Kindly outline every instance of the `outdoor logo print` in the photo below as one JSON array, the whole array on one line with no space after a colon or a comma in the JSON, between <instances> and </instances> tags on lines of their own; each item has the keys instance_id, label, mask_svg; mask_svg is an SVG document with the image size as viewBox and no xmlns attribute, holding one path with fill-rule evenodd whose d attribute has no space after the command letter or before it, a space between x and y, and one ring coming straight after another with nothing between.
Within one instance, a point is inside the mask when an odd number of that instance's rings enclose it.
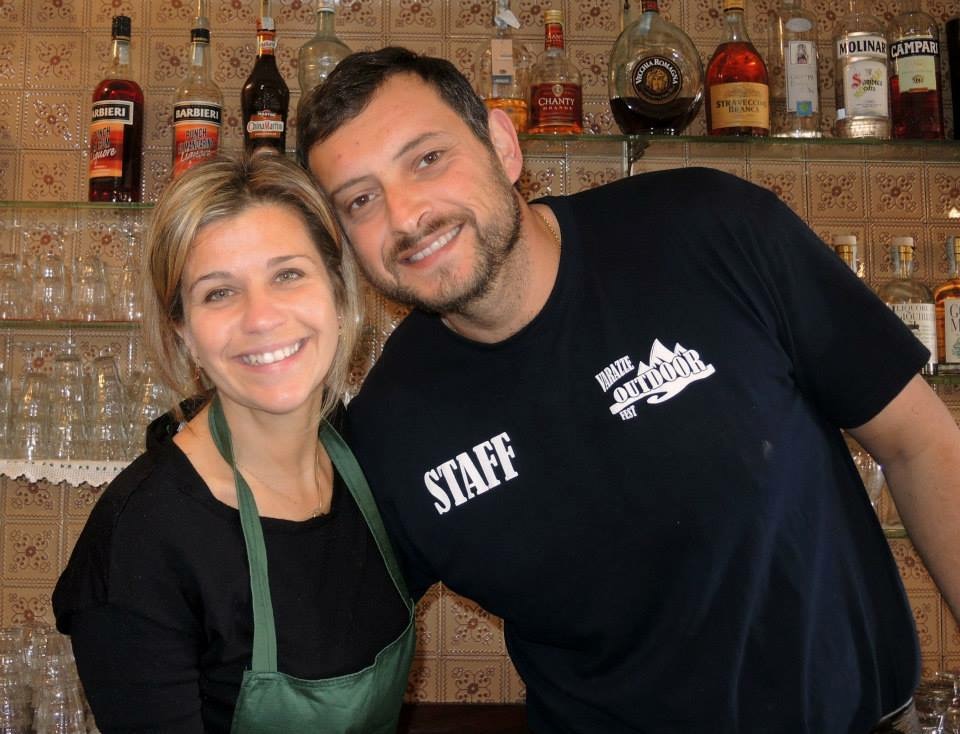
<instances>
[{"instance_id":1,"label":"outdoor logo print","mask_svg":"<svg viewBox=\"0 0 960 734\"><path fill-rule=\"evenodd\" d=\"M677 343L673 350L668 349L658 339L653 342L647 364L640 360L634 365L632 358L626 354L594 375L602 390L612 396L614 403L608 408L612 414L617 414L624 420L636 417L636 403L658 404L673 398L693 382L709 377L715 373L714 365L704 363L697 351L688 349Z\"/></svg>"}]
</instances>

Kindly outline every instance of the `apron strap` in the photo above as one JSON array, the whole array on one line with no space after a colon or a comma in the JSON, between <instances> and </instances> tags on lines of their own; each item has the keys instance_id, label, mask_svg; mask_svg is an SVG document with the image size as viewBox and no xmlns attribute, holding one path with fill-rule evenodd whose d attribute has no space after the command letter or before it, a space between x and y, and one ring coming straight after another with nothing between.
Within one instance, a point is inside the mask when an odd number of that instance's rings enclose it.
<instances>
[{"instance_id":1,"label":"apron strap","mask_svg":"<svg viewBox=\"0 0 960 734\"><path fill-rule=\"evenodd\" d=\"M233 455L230 431L218 395L214 395L208 415L209 428L214 442L221 455L233 471L242 531L245 543L250 575L254 628L252 659L252 671L257 672L277 672L277 649L275 623L268 577L267 556L261 523L253 494L245 480L236 467Z\"/></svg>"}]
</instances>

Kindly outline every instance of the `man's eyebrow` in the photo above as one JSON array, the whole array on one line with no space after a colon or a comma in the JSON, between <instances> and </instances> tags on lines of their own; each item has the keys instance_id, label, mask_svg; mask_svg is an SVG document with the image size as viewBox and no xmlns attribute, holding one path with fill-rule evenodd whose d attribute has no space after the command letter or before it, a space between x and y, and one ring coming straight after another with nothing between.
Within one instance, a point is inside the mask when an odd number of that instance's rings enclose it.
<instances>
[{"instance_id":1,"label":"man's eyebrow","mask_svg":"<svg viewBox=\"0 0 960 734\"><path fill-rule=\"evenodd\" d=\"M395 161L407 154L411 149L415 148L434 137L438 137L442 134L438 131L430 131L422 134L412 139L405 144L392 156L391 160ZM332 199L336 198L342 191L355 185L370 177L367 173L347 180L330 192L328 196Z\"/></svg>"}]
</instances>

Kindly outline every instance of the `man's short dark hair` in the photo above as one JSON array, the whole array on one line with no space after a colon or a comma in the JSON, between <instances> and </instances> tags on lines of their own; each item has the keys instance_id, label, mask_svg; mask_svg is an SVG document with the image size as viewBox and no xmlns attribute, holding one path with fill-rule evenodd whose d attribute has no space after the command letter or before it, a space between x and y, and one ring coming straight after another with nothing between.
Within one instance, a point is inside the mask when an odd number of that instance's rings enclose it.
<instances>
[{"instance_id":1,"label":"man's short dark hair","mask_svg":"<svg viewBox=\"0 0 960 734\"><path fill-rule=\"evenodd\" d=\"M479 140L492 150L486 107L462 73L448 60L417 54L402 47L387 47L376 51L353 53L340 62L326 80L302 98L298 108L297 149L301 164L306 166L310 148L330 136L340 127L361 113L377 90L392 76L399 73L415 74L435 89L440 96L464 121Z\"/></svg>"}]
</instances>

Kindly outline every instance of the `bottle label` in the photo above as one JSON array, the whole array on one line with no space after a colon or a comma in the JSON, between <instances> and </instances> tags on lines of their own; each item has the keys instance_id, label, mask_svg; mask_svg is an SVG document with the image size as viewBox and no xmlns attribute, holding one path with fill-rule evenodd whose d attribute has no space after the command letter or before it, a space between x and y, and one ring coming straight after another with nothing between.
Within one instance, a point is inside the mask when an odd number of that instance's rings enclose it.
<instances>
[{"instance_id":1,"label":"bottle label","mask_svg":"<svg viewBox=\"0 0 960 734\"><path fill-rule=\"evenodd\" d=\"M495 84L512 85L515 74L513 43L512 39L506 38L495 38L490 40L491 48L491 62L492 82Z\"/></svg>"},{"instance_id":2,"label":"bottle label","mask_svg":"<svg viewBox=\"0 0 960 734\"><path fill-rule=\"evenodd\" d=\"M954 364L960 364L960 298L947 298L943 300L944 314L944 327L945 347L944 362Z\"/></svg>"},{"instance_id":3,"label":"bottle label","mask_svg":"<svg viewBox=\"0 0 960 734\"><path fill-rule=\"evenodd\" d=\"M888 96L887 44L882 35L863 33L852 33L840 37L836 44L837 60L842 70L843 92L843 107L837 110L838 119L860 116L889 117Z\"/></svg>"},{"instance_id":4,"label":"bottle label","mask_svg":"<svg viewBox=\"0 0 960 734\"><path fill-rule=\"evenodd\" d=\"M174 104L173 176L176 178L192 166L217 154L219 147L222 118L222 109L219 105L207 102L187 101Z\"/></svg>"},{"instance_id":5,"label":"bottle label","mask_svg":"<svg viewBox=\"0 0 960 734\"><path fill-rule=\"evenodd\" d=\"M134 102L122 100L110 100L93 103L90 131L88 178L119 178L123 176L124 128L134 124Z\"/></svg>"},{"instance_id":6,"label":"bottle label","mask_svg":"<svg viewBox=\"0 0 960 734\"><path fill-rule=\"evenodd\" d=\"M748 127L769 128L769 89L766 84L751 82L732 82L713 85L710 89L711 103L712 107L711 122L713 130L734 127Z\"/></svg>"},{"instance_id":7,"label":"bottle label","mask_svg":"<svg viewBox=\"0 0 960 734\"><path fill-rule=\"evenodd\" d=\"M643 59L633 67L632 84L638 98L655 104L668 102L677 97L682 87L683 79L680 69L669 59L659 56L651 56Z\"/></svg>"},{"instance_id":8,"label":"bottle label","mask_svg":"<svg viewBox=\"0 0 960 734\"><path fill-rule=\"evenodd\" d=\"M817 54L815 44L804 40L792 40L787 43L785 50L785 68L787 112L800 117L814 116L818 111L818 99Z\"/></svg>"},{"instance_id":9,"label":"bottle label","mask_svg":"<svg viewBox=\"0 0 960 734\"><path fill-rule=\"evenodd\" d=\"M936 68L939 61L939 45L937 40L931 37L900 39L890 45L890 56L893 61L894 73L898 79L898 85L900 93L935 91L937 87L936 78Z\"/></svg>"},{"instance_id":10,"label":"bottle label","mask_svg":"<svg viewBox=\"0 0 960 734\"><path fill-rule=\"evenodd\" d=\"M282 116L274 112L267 110L262 110L252 114L246 126L246 131L249 138L254 139L274 139L279 140L284 133L285 125Z\"/></svg>"},{"instance_id":11,"label":"bottle label","mask_svg":"<svg viewBox=\"0 0 960 734\"><path fill-rule=\"evenodd\" d=\"M936 323L935 306L931 303L897 303L889 306L931 353L929 364L936 364L937 358Z\"/></svg>"},{"instance_id":12,"label":"bottle label","mask_svg":"<svg viewBox=\"0 0 960 734\"><path fill-rule=\"evenodd\" d=\"M556 23L548 23L545 28L545 49L555 48L560 49L564 49L564 37L562 24Z\"/></svg>"},{"instance_id":13,"label":"bottle label","mask_svg":"<svg viewBox=\"0 0 960 734\"><path fill-rule=\"evenodd\" d=\"M552 83L534 85L531 90L531 127L538 125L565 125L573 122L580 124L582 108L581 89L576 83Z\"/></svg>"}]
</instances>

